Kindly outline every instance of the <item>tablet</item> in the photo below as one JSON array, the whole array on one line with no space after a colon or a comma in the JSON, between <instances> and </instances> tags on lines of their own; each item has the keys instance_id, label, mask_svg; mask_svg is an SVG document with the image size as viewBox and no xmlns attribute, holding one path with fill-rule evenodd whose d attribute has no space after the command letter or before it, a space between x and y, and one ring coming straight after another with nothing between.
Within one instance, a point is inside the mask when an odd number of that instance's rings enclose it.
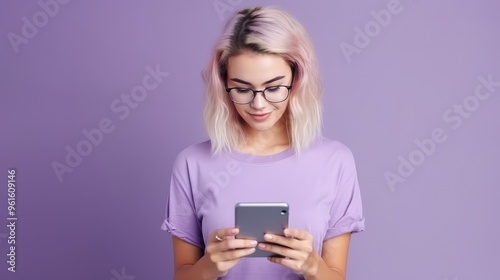
<instances>
[{"instance_id":1,"label":"tablet","mask_svg":"<svg viewBox=\"0 0 500 280\"><path fill-rule=\"evenodd\" d=\"M235 238L250 239L256 240L260 243L265 243L264 236L265 233L271 233L283 236L283 230L288 227L289 207L287 203L282 202L270 203L268 202L264 203L246 202L244 203L237 203L235 207L235 227L239 228L239 233ZM280 256L270 252L261 250L256 246L256 251L252 254L245 257L257 257Z\"/></svg>"}]
</instances>

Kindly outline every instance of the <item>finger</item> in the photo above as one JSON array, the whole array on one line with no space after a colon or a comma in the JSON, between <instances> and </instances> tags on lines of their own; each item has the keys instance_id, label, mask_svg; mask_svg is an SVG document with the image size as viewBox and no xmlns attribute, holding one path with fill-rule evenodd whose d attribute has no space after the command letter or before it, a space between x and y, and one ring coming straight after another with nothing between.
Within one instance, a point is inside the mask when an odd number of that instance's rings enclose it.
<instances>
[{"instance_id":1,"label":"finger","mask_svg":"<svg viewBox=\"0 0 500 280\"><path fill-rule=\"evenodd\" d=\"M288 228L284 230L284 233L286 237L294 238L300 240L312 240L313 238L312 234L307 231L299 229L292 228Z\"/></svg>"},{"instance_id":2,"label":"finger","mask_svg":"<svg viewBox=\"0 0 500 280\"><path fill-rule=\"evenodd\" d=\"M308 239L300 240L290 237L285 237L278 235L269 234L265 234L264 237L265 241L270 243L279 245L282 247L286 247L295 251L298 251L306 253L306 254L312 252L314 249L313 239Z\"/></svg>"},{"instance_id":3,"label":"finger","mask_svg":"<svg viewBox=\"0 0 500 280\"><path fill-rule=\"evenodd\" d=\"M302 260L304 259L308 256L305 252L293 249L279 245L274 244L270 244L260 243L258 246L259 249L277 254L282 256L283 257L295 260Z\"/></svg>"},{"instance_id":4,"label":"finger","mask_svg":"<svg viewBox=\"0 0 500 280\"><path fill-rule=\"evenodd\" d=\"M264 237L265 241L273 243L292 248L297 249L299 249L302 241L289 237L280 236L280 235L269 234L265 234Z\"/></svg>"},{"instance_id":5,"label":"finger","mask_svg":"<svg viewBox=\"0 0 500 280\"><path fill-rule=\"evenodd\" d=\"M254 248L256 247L258 243L254 240L242 239L227 239L223 241L225 242L211 242L207 245L206 249L207 253L214 254L227 251L235 250L237 249Z\"/></svg>"},{"instance_id":6,"label":"finger","mask_svg":"<svg viewBox=\"0 0 500 280\"><path fill-rule=\"evenodd\" d=\"M220 242L220 240L216 239L215 236L219 237L219 238L223 239L226 237L235 236L239 231L239 229L231 227L229 228L224 228L216 230L211 236L211 240L216 240L214 241Z\"/></svg>"},{"instance_id":7,"label":"finger","mask_svg":"<svg viewBox=\"0 0 500 280\"><path fill-rule=\"evenodd\" d=\"M235 260L246 256L254 253L255 252L255 248L244 248L242 249L238 249L220 252L214 255L213 260L214 258L214 261L222 262Z\"/></svg>"},{"instance_id":8,"label":"finger","mask_svg":"<svg viewBox=\"0 0 500 280\"><path fill-rule=\"evenodd\" d=\"M258 244L256 240L240 239L230 239L232 240L227 240L224 242L220 242L220 244L215 244L220 246L219 247L221 250L218 251L225 251L238 249L251 248L255 248Z\"/></svg>"}]
</instances>

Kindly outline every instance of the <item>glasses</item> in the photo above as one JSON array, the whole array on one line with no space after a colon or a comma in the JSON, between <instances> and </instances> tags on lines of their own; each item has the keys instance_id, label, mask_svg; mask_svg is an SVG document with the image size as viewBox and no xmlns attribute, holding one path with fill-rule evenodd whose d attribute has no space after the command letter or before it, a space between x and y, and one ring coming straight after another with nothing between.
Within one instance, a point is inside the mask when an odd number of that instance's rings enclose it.
<instances>
[{"instance_id":1,"label":"glasses","mask_svg":"<svg viewBox=\"0 0 500 280\"><path fill-rule=\"evenodd\" d=\"M243 88L239 87L231 88L225 88L229 95L232 101L237 104L247 104L252 102L258 92L262 92L265 99L269 102L273 103L277 103L282 102L288 98L291 86L280 85L278 86L274 86L268 87L263 90L254 90L250 88Z\"/></svg>"}]
</instances>

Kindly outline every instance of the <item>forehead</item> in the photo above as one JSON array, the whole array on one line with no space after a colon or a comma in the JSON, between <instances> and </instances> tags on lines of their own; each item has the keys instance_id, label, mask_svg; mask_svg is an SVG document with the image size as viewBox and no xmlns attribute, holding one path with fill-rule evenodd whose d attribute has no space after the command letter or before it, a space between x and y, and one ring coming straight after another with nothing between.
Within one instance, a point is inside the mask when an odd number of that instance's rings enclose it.
<instances>
[{"instance_id":1,"label":"forehead","mask_svg":"<svg viewBox=\"0 0 500 280\"><path fill-rule=\"evenodd\" d=\"M230 57L228 61L227 72L228 78L239 78L249 82L260 83L281 75L286 76L291 75L291 68L285 59L278 55L272 54L265 54L244 53Z\"/></svg>"}]
</instances>

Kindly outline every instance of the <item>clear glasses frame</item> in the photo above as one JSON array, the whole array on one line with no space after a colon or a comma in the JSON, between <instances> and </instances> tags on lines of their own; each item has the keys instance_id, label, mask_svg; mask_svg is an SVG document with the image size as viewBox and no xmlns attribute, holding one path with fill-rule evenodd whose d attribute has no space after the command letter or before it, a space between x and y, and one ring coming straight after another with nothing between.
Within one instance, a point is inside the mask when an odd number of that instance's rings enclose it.
<instances>
[{"instance_id":1,"label":"clear glasses frame","mask_svg":"<svg viewBox=\"0 0 500 280\"><path fill-rule=\"evenodd\" d=\"M234 103L239 104L248 104L252 102L255 98L258 92L262 92L263 96L265 100L271 103L279 103L284 101L289 97L291 86L281 85L277 85L279 86L274 86L266 87L265 89L261 90L255 90L251 88L237 87L230 88L226 88L226 92L228 93L230 98ZM241 102L235 101L230 93L231 89L232 91L233 89L248 90L252 91L253 95L252 99L248 102ZM266 95L266 91L270 89L275 89L280 87L283 87L287 89L287 95L282 99L284 100L276 101L271 101L267 99Z\"/></svg>"}]
</instances>

